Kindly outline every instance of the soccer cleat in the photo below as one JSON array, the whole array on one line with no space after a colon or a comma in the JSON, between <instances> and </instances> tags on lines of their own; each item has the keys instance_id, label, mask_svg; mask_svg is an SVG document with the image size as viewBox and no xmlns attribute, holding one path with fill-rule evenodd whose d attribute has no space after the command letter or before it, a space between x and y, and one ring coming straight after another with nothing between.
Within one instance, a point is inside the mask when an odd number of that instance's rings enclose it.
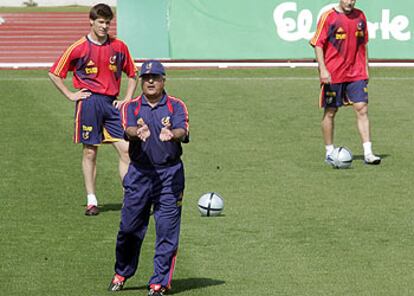
<instances>
[{"instance_id":1,"label":"soccer cleat","mask_svg":"<svg viewBox=\"0 0 414 296\"><path fill-rule=\"evenodd\" d=\"M334 166L334 160L332 156L330 155L332 154L327 154L325 159L325 163L329 164L330 165Z\"/></svg>"},{"instance_id":2,"label":"soccer cleat","mask_svg":"<svg viewBox=\"0 0 414 296\"><path fill-rule=\"evenodd\" d=\"M365 164L377 165L381 163L381 158L373 154L369 154L364 156L364 160Z\"/></svg>"},{"instance_id":3,"label":"soccer cleat","mask_svg":"<svg viewBox=\"0 0 414 296\"><path fill-rule=\"evenodd\" d=\"M90 216L94 216L99 214L99 208L95 205L88 205L85 211L85 215Z\"/></svg>"},{"instance_id":4,"label":"soccer cleat","mask_svg":"<svg viewBox=\"0 0 414 296\"><path fill-rule=\"evenodd\" d=\"M108 288L108 291L118 291L122 290L124 285L126 281L126 278L115 273Z\"/></svg>"},{"instance_id":5,"label":"soccer cleat","mask_svg":"<svg viewBox=\"0 0 414 296\"><path fill-rule=\"evenodd\" d=\"M149 287L149 291L148 296L163 296L166 291L166 288L163 287L159 284L150 284Z\"/></svg>"}]
</instances>

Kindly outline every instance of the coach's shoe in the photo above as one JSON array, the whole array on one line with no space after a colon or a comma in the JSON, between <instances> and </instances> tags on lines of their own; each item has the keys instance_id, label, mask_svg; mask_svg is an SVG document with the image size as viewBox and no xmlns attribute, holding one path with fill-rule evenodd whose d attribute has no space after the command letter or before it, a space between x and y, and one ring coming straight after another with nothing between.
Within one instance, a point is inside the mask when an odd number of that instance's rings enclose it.
<instances>
[{"instance_id":1,"label":"coach's shoe","mask_svg":"<svg viewBox=\"0 0 414 296\"><path fill-rule=\"evenodd\" d=\"M99 214L99 208L95 205L89 205L86 207L85 214L85 215L90 216L94 216Z\"/></svg>"},{"instance_id":2,"label":"coach's shoe","mask_svg":"<svg viewBox=\"0 0 414 296\"><path fill-rule=\"evenodd\" d=\"M364 156L364 160L365 164L376 165L380 164L381 162L381 158L373 154L369 154Z\"/></svg>"},{"instance_id":3,"label":"coach's shoe","mask_svg":"<svg viewBox=\"0 0 414 296\"><path fill-rule=\"evenodd\" d=\"M149 291L148 296L163 296L167 289L163 287L159 284L150 284L149 287Z\"/></svg>"},{"instance_id":4,"label":"coach's shoe","mask_svg":"<svg viewBox=\"0 0 414 296\"><path fill-rule=\"evenodd\" d=\"M118 291L122 290L124 285L126 281L126 278L115 273L108 288L108 291Z\"/></svg>"}]
</instances>

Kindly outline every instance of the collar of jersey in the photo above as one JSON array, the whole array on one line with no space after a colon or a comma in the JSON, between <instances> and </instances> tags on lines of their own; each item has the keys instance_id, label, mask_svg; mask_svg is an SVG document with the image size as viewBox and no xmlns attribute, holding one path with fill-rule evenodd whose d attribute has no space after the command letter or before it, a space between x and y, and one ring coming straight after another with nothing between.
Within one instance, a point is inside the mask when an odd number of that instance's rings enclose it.
<instances>
[{"instance_id":1,"label":"collar of jersey","mask_svg":"<svg viewBox=\"0 0 414 296\"><path fill-rule=\"evenodd\" d=\"M164 91L163 96L160 101L159 101L155 107L165 105L167 100L167 95ZM147 103L147 99L143 93L142 96L142 104L144 105L148 105L149 107L148 101Z\"/></svg>"},{"instance_id":2,"label":"collar of jersey","mask_svg":"<svg viewBox=\"0 0 414 296\"><path fill-rule=\"evenodd\" d=\"M87 34L86 37L88 41L95 45L100 46L101 46L107 43L109 39L109 35L107 35L107 38L103 44L102 42L102 44L94 40L88 36L91 34Z\"/></svg>"}]
</instances>

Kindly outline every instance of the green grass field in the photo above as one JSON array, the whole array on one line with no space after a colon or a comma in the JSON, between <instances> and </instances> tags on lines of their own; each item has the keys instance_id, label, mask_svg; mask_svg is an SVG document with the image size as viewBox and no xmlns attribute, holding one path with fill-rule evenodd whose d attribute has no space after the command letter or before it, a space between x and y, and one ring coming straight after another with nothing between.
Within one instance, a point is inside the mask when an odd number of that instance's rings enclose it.
<instances>
[{"instance_id":1,"label":"green grass field","mask_svg":"<svg viewBox=\"0 0 414 296\"><path fill-rule=\"evenodd\" d=\"M414 69L392 68L371 69L370 92L370 114L374 151L383 157L383 163L376 167L363 165L361 148L352 109L341 109L337 116L336 145L345 145L353 151L355 158L351 170L334 170L323 162L324 150L320 129L321 110L317 106L319 91L316 69L168 70L167 90L170 94L183 98L189 108L192 142L184 147L184 160L186 167L186 187L180 248L171 294L183 296L236 295L373 295L414 295L414 171L413 158ZM0 227L0 294L10 296L109 295L106 289L113 272L116 236L119 224L122 191L118 177L115 151L109 146L101 147L98 158L97 195L103 212L97 217L83 216L85 199L80 164L82 146L71 143L74 106L62 97L48 80L46 70L1 70L0 87L2 91L0 158L0 192L1 204ZM147 295L145 286L152 271L154 228L152 223L144 243L139 270L128 282L122 295ZM214 218L202 218L196 207L199 195L208 191L218 191L225 199L224 215Z\"/></svg>"}]
</instances>

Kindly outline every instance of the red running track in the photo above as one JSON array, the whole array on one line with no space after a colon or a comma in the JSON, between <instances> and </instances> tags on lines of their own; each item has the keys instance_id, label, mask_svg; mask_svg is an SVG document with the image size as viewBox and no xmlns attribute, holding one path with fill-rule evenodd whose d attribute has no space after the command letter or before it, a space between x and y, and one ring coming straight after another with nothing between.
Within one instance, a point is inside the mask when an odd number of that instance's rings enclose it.
<instances>
[{"instance_id":1,"label":"red running track","mask_svg":"<svg viewBox=\"0 0 414 296\"><path fill-rule=\"evenodd\" d=\"M52 63L62 54L65 49L90 31L89 20L89 13L70 13L54 12L40 13L0 13L0 63ZM110 34L116 36L116 20L112 20Z\"/></svg>"}]
</instances>

